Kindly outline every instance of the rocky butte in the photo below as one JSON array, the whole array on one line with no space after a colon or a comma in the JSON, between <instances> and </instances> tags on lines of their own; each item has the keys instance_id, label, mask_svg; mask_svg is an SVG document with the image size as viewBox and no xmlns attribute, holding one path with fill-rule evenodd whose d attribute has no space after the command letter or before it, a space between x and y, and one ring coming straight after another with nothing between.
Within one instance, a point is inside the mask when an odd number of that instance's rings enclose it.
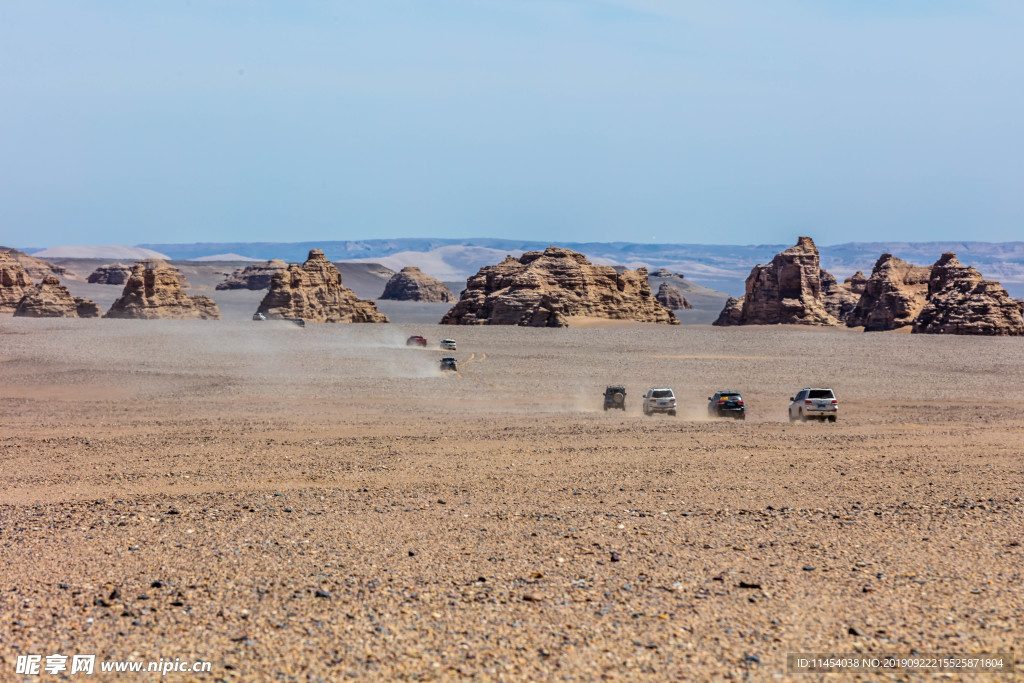
<instances>
[{"instance_id":1,"label":"rocky butte","mask_svg":"<svg viewBox=\"0 0 1024 683\"><path fill-rule=\"evenodd\" d=\"M33 282L20 262L8 252L0 252L0 313L12 314L21 300L35 284Z\"/></svg>"},{"instance_id":2,"label":"rocky butte","mask_svg":"<svg viewBox=\"0 0 1024 683\"><path fill-rule=\"evenodd\" d=\"M180 283L180 272L158 259L136 262L120 297L114 302L103 318L144 319L220 319L220 312L215 302L207 296L187 296Z\"/></svg>"},{"instance_id":3,"label":"rocky butte","mask_svg":"<svg viewBox=\"0 0 1024 683\"><path fill-rule=\"evenodd\" d=\"M984 279L975 268L962 266L953 252L946 252L931 267L927 288L928 300L914 322L913 333L1003 336L1024 336L1024 304L1018 300L1011 299L1006 291L998 282Z\"/></svg>"},{"instance_id":4,"label":"rocky butte","mask_svg":"<svg viewBox=\"0 0 1024 683\"><path fill-rule=\"evenodd\" d=\"M799 324L808 325L840 325L840 320L826 308L826 295L831 290L839 290L834 277L820 268L818 251L811 237L800 236L796 245L776 255L770 264L755 266L746 280L745 295L738 299L730 297L715 324L720 326L739 325ZM835 291L833 296L846 294L841 291Z\"/></svg>"},{"instance_id":5,"label":"rocky butte","mask_svg":"<svg viewBox=\"0 0 1024 683\"><path fill-rule=\"evenodd\" d=\"M321 249L311 249L304 264L289 264L285 270L278 271L272 278L269 290L257 310L269 319L286 319L299 318L309 321L318 322L387 323L389 319L378 310L374 302L360 299L342 284L342 277L336 266L328 260Z\"/></svg>"},{"instance_id":6,"label":"rocky butte","mask_svg":"<svg viewBox=\"0 0 1024 683\"><path fill-rule=\"evenodd\" d=\"M0 246L0 252L7 252L19 262L21 263L29 277L35 279L44 279L47 275L66 276L66 269L38 258L16 249Z\"/></svg>"},{"instance_id":7,"label":"rocky butte","mask_svg":"<svg viewBox=\"0 0 1024 683\"><path fill-rule=\"evenodd\" d=\"M456 301L454 294L439 280L424 273L416 266L407 266L390 278L380 299L389 300L449 303Z\"/></svg>"},{"instance_id":8,"label":"rocky butte","mask_svg":"<svg viewBox=\"0 0 1024 683\"><path fill-rule=\"evenodd\" d=\"M527 252L517 259L509 255L501 264L485 267L469 279L459 301L441 320L441 324L484 325L513 325L539 327L566 327L574 316L670 324L679 324L678 319L651 295L646 268L618 273L614 267L591 264L585 256L570 250L551 246L544 251Z\"/></svg>"},{"instance_id":9,"label":"rocky butte","mask_svg":"<svg viewBox=\"0 0 1024 683\"><path fill-rule=\"evenodd\" d=\"M278 259L273 259L265 262L253 264L237 269L222 282L216 285L216 290L229 290L238 289L259 290L268 288L274 275L281 271L286 270L288 265L285 261Z\"/></svg>"},{"instance_id":10,"label":"rocky butte","mask_svg":"<svg viewBox=\"0 0 1024 683\"><path fill-rule=\"evenodd\" d=\"M865 331L884 331L912 325L925 304L928 294L929 268L916 266L886 253L881 255L873 267L871 275L864 286L862 295L846 323L852 327L864 327Z\"/></svg>"},{"instance_id":11,"label":"rocky butte","mask_svg":"<svg viewBox=\"0 0 1024 683\"><path fill-rule=\"evenodd\" d=\"M694 308L677 288L667 283L662 282L654 298L668 310L689 310Z\"/></svg>"},{"instance_id":12,"label":"rocky butte","mask_svg":"<svg viewBox=\"0 0 1024 683\"><path fill-rule=\"evenodd\" d=\"M101 312L97 304L91 300L80 297L73 297L68 290L55 275L49 274L39 284L31 288L19 302L14 313L14 317L27 317L38 318L47 317L88 318L99 317Z\"/></svg>"},{"instance_id":13,"label":"rocky butte","mask_svg":"<svg viewBox=\"0 0 1024 683\"><path fill-rule=\"evenodd\" d=\"M87 278L87 282L93 284L116 285L124 285L130 276L132 271L132 266L127 265L120 263L114 263L101 266L95 269Z\"/></svg>"}]
</instances>

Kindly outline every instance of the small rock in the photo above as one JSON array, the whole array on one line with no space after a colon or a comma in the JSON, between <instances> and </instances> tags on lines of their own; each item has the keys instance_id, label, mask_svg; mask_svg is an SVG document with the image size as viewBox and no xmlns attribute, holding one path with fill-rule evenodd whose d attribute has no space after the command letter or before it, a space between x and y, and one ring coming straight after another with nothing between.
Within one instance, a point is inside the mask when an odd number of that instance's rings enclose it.
<instances>
[{"instance_id":1,"label":"small rock","mask_svg":"<svg viewBox=\"0 0 1024 683\"><path fill-rule=\"evenodd\" d=\"M739 588L750 589L759 589L762 587L761 583L755 583L740 581L738 585Z\"/></svg>"},{"instance_id":2,"label":"small rock","mask_svg":"<svg viewBox=\"0 0 1024 683\"><path fill-rule=\"evenodd\" d=\"M854 626L850 626L848 629L848 635L858 636L858 637L863 635L863 632L858 628Z\"/></svg>"},{"instance_id":3,"label":"small rock","mask_svg":"<svg viewBox=\"0 0 1024 683\"><path fill-rule=\"evenodd\" d=\"M814 566L806 565L802 567L803 571L807 571L807 572L816 570Z\"/></svg>"},{"instance_id":4,"label":"small rock","mask_svg":"<svg viewBox=\"0 0 1024 683\"><path fill-rule=\"evenodd\" d=\"M522 601L533 602L540 602L544 599L539 594L535 593L527 593L522 596Z\"/></svg>"},{"instance_id":5,"label":"small rock","mask_svg":"<svg viewBox=\"0 0 1024 683\"><path fill-rule=\"evenodd\" d=\"M151 588L160 588L164 586L164 582L160 581L161 580L156 580L151 583Z\"/></svg>"},{"instance_id":6,"label":"small rock","mask_svg":"<svg viewBox=\"0 0 1024 683\"><path fill-rule=\"evenodd\" d=\"M408 551L408 555L409 557L413 557L416 555L415 551L411 550Z\"/></svg>"},{"instance_id":7,"label":"small rock","mask_svg":"<svg viewBox=\"0 0 1024 683\"><path fill-rule=\"evenodd\" d=\"M320 598L327 599L331 599L331 592L321 589L317 589L315 593L315 597Z\"/></svg>"},{"instance_id":8,"label":"small rock","mask_svg":"<svg viewBox=\"0 0 1024 683\"><path fill-rule=\"evenodd\" d=\"M619 552L615 551L611 551L610 554L610 561L613 562L619 562L621 561L621 557Z\"/></svg>"}]
</instances>

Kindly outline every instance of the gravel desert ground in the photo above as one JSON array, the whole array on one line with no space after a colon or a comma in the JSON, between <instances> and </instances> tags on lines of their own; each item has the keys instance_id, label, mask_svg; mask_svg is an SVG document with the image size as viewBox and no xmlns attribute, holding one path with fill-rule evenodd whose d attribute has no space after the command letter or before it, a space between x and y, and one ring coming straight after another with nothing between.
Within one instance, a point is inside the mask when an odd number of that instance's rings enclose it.
<instances>
[{"instance_id":1,"label":"gravel desert ground","mask_svg":"<svg viewBox=\"0 0 1024 683\"><path fill-rule=\"evenodd\" d=\"M868 334L842 329L580 326L560 330L422 325L308 325L304 330L287 323L5 319L0 322L0 393L4 405L0 457L0 680L13 680L19 654L96 654L100 660L198 660L211 662L211 673L169 675L168 680L480 679L485 680L807 680L787 670L787 653L1005 654L1020 645L1024 610L1024 339ZM831 386L841 402L837 424L788 422L787 398L805 386ZM741 390L750 410L746 422L707 419L705 398L718 389ZM640 415L639 397L650 386L673 386L681 404L679 417ZM438 339L457 338L459 374L438 372ZM602 389L613 382L627 385L627 412L601 410ZM404 337L417 333L431 340L428 349L405 348ZM1023 674L986 674L969 680L1011 680ZM875 680L871 674L835 680Z\"/></svg>"}]
</instances>

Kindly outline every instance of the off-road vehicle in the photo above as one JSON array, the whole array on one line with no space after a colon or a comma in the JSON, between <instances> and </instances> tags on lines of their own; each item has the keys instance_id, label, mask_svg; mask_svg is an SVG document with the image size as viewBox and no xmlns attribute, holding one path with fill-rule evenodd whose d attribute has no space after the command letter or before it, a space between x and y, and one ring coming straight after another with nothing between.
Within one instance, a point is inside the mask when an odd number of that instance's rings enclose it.
<instances>
[{"instance_id":1,"label":"off-road vehicle","mask_svg":"<svg viewBox=\"0 0 1024 683\"><path fill-rule=\"evenodd\" d=\"M407 338L406 343L407 346L418 346L425 347L427 346L427 342L426 338L420 335L414 335Z\"/></svg>"},{"instance_id":2,"label":"off-road vehicle","mask_svg":"<svg viewBox=\"0 0 1024 683\"><path fill-rule=\"evenodd\" d=\"M457 362L454 357L444 357L440 359L440 369L443 371L458 371Z\"/></svg>"},{"instance_id":3,"label":"off-road vehicle","mask_svg":"<svg viewBox=\"0 0 1024 683\"><path fill-rule=\"evenodd\" d=\"M450 338L446 338L441 340L440 344L440 348L442 349L455 351L457 348L456 341Z\"/></svg>"},{"instance_id":4,"label":"off-road vehicle","mask_svg":"<svg viewBox=\"0 0 1024 683\"><path fill-rule=\"evenodd\" d=\"M745 407L744 402L741 396L738 392L730 391L718 391L708 399L708 414L712 417L732 417L736 419L745 419Z\"/></svg>"},{"instance_id":5,"label":"off-road vehicle","mask_svg":"<svg viewBox=\"0 0 1024 683\"><path fill-rule=\"evenodd\" d=\"M672 388L651 388L644 397L643 402L643 413L646 415L651 415L658 412L666 413L672 416L676 416L676 400Z\"/></svg>"},{"instance_id":6,"label":"off-road vehicle","mask_svg":"<svg viewBox=\"0 0 1024 683\"><path fill-rule=\"evenodd\" d=\"M604 395L604 410L615 409L625 410L625 401L626 391L624 387L620 385L608 385L605 390Z\"/></svg>"},{"instance_id":7,"label":"off-road vehicle","mask_svg":"<svg viewBox=\"0 0 1024 683\"><path fill-rule=\"evenodd\" d=\"M804 388L793 397L791 397L788 411L789 421L816 419L827 420L834 423L837 419L838 409L838 402L833 391L826 388Z\"/></svg>"}]
</instances>

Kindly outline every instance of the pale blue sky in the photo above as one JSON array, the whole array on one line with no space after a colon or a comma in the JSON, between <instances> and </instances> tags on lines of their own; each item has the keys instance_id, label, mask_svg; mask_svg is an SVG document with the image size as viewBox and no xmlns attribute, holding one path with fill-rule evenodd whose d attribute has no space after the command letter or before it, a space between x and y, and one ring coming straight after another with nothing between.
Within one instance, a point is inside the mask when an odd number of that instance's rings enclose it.
<instances>
[{"instance_id":1,"label":"pale blue sky","mask_svg":"<svg viewBox=\"0 0 1024 683\"><path fill-rule=\"evenodd\" d=\"M0 243L17 246L200 241L285 241L429 236L726 243L791 243L797 234L811 234L822 244L857 240L1021 240L1024 217L1024 3L941 0L574 1L566 0L179 1L175 2L4 0L0 10Z\"/></svg>"}]
</instances>

